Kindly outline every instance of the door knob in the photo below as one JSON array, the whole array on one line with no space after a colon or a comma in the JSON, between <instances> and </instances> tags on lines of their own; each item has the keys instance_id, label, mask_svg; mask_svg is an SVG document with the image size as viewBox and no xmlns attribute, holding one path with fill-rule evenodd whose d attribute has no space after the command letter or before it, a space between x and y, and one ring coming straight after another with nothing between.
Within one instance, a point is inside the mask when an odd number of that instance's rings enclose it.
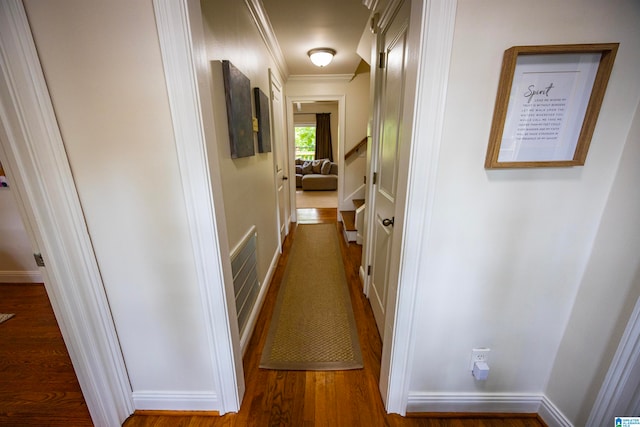
<instances>
[{"instance_id":1,"label":"door knob","mask_svg":"<svg viewBox=\"0 0 640 427\"><path fill-rule=\"evenodd\" d=\"M385 226L393 226L394 224L394 217L390 218L392 219L388 219L388 218L383 220L382 223Z\"/></svg>"},{"instance_id":2,"label":"door knob","mask_svg":"<svg viewBox=\"0 0 640 427\"><path fill-rule=\"evenodd\" d=\"M287 176L283 176L282 179L284 180L288 180L288 177Z\"/></svg>"}]
</instances>

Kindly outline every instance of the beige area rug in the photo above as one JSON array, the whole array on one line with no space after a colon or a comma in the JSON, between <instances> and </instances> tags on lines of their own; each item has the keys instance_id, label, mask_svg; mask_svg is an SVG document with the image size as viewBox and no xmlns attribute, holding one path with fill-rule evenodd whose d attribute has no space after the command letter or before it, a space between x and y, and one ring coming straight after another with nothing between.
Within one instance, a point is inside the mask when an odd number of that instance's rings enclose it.
<instances>
[{"instance_id":1,"label":"beige area rug","mask_svg":"<svg viewBox=\"0 0 640 427\"><path fill-rule=\"evenodd\" d=\"M362 358L337 233L334 224L304 224L297 227L289 258L278 295L274 312L260 364L260 368L283 370L339 370L358 369L363 367Z\"/></svg>"},{"instance_id":2,"label":"beige area rug","mask_svg":"<svg viewBox=\"0 0 640 427\"><path fill-rule=\"evenodd\" d=\"M337 197L337 191L310 191L296 190L296 208L338 208Z\"/></svg>"},{"instance_id":3,"label":"beige area rug","mask_svg":"<svg viewBox=\"0 0 640 427\"><path fill-rule=\"evenodd\" d=\"M0 323L2 323L11 318L14 317L14 314L6 314L0 313Z\"/></svg>"}]
</instances>

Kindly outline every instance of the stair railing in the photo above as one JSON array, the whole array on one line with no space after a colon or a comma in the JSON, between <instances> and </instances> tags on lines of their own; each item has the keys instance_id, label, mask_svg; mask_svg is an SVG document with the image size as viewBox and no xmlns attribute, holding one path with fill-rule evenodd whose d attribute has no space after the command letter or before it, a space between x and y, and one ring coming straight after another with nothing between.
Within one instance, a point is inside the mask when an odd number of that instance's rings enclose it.
<instances>
[{"instance_id":1,"label":"stair railing","mask_svg":"<svg viewBox=\"0 0 640 427\"><path fill-rule=\"evenodd\" d=\"M359 152L359 149L366 145L368 140L368 138L366 137L363 139L354 147L345 154L345 161L353 155Z\"/></svg>"}]
</instances>

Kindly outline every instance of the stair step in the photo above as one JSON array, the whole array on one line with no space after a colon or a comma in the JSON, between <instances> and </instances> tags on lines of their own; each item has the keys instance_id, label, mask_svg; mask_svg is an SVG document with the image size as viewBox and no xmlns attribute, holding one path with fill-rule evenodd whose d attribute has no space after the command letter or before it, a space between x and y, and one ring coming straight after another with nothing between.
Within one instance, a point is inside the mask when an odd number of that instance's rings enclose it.
<instances>
[{"instance_id":1,"label":"stair step","mask_svg":"<svg viewBox=\"0 0 640 427\"><path fill-rule=\"evenodd\" d=\"M355 224L355 211L340 211L343 223L343 226L346 231L357 231Z\"/></svg>"},{"instance_id":2,"label":"stair step","mask_svg":"<svg viewBox=\"0 0 640 427\"><path fill-rule=\"evenodd\" d=\"M356 209L357 210L360 206L364 205L365 201L364 199L353 199L352 201Z\"/></svg>"}]
</instances>

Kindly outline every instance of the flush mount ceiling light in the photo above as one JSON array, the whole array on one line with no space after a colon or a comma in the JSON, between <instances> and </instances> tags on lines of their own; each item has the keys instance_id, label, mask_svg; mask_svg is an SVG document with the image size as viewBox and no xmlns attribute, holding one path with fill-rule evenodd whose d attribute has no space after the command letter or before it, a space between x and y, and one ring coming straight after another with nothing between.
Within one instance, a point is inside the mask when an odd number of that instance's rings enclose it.
<instances>
[{"instance_id":1,"label":"flush mount ceiling light","mask_svg":"<svg viewBox=\"0 0 640 427\"><path fill-rule=\"evenodd\" d=\"M316 48L308 51L308 55L313 64L319 67L323 67L329 64L332 60L336 52L334 49L326 48Z\"/></svg>"}]
</instances>

